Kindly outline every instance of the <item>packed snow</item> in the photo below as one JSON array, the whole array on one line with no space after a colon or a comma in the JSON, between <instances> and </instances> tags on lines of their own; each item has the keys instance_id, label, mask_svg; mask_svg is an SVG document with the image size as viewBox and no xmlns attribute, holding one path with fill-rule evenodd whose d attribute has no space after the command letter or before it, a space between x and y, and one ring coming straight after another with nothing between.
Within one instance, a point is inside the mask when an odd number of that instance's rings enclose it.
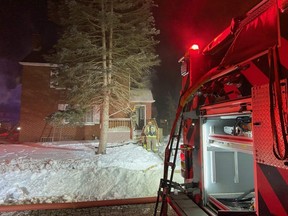
<instances>
[{"instance_id":1,"label":"packed snow","mask_svg":"<svg viewBox=\"0 0 288 216\"><path fill-rule=\"evenodd\" d=\"M137 143L130 142L120 143L109 143L107 147L107 153L102 155L94 154L99 143L97 141L85 142L69 142L42 143L6 144L0 144L0 170L1 174L0 185L0 205L42 203L87 201L120 199L140 197L152 197L157 195L160 179L163 175L163 156L165 145L160 144L158 153L149 152ZM179 167L176 170L174 179L179 182L183 181L180 176Z\"/></svg>"}]
</instances>

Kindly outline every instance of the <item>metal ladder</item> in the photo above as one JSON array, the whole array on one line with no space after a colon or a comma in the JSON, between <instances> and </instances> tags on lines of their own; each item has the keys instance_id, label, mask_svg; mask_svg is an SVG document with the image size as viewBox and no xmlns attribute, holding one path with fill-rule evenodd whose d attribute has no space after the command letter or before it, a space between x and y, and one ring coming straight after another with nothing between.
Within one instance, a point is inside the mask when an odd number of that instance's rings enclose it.
<instances>
[{"instance_id":1,"label":"metal ladder","mask_svg":"<svg viewBox=\"0 0 288 216\"><path fill-rule=\"evenodd\" d=\"M183 125L183 120L182 109L177 111L176 117L174 121L173 126L170 133L170 137L167 146L165 150L164 169L164 172L163 177L160 181L157 198L156 205L154 211L154 216L158 215L157 214L158 208L160 201L163 203L161 205L160 216L166 216L168 211L167 198L169 196L172 187L181 190L181 187L179 183L173 182L174 171L176 166L176 162L179 146L180 139ZM181 113L181 118L178 130L177 132L177 126L180 115ZM173 157L172 162L170 161L171 157ZM169 171L170 171L170 175L168 180ZM174 146L175 140L176 142L176 146ZM161 196L161 201L160 199Z\"/></svg>"},{"instance_id":2,"label":"metal ladder","mask_svg":"<svg viewBox=\"0 0 288 216\"><path fill-rule=\"evenodd\" d=\"M50 137L53 132L53 126L50 126L46 121L44 128L43 128L41 133L39 139L40 142L47 141L49 137ZM47 140L42 140L46 138L47 138Z\"/></svg>"}]
</instances>

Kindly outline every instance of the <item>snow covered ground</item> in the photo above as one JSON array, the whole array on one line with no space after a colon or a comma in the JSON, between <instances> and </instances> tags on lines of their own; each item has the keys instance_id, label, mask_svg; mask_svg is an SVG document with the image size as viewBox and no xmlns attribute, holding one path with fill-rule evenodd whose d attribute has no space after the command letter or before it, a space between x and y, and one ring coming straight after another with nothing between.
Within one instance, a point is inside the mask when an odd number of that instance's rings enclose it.
<instances>
[{"instance_id":1,"label":"snow covered ground","mask_svg":"<svg viewBox=\"0 0 288 216\"><path fill-rule=\"evenodd\" d=\"M157 192L160 180L163 174L163 154L165 146L161 144L158 154L147 151L137 144L131 142L121 143L108 143L107 154L103 155L96 155L95 152L98 142L68 142L46 143L8 144L0 144L0 205L16 204L87 201L102 200L157 196ZM178 167L176 170L174 179L181 183L182 179Z\"/></svg>"}]
</instances>

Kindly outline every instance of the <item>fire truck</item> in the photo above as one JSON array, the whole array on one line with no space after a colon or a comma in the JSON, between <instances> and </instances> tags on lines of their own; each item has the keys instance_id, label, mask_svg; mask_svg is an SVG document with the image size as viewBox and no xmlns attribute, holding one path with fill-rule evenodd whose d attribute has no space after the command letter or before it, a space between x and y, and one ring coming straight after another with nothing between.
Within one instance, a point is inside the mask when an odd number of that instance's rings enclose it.
<instances>
[{"instance_id":1,"label":"fire truck","mask_svg":"<svg viewBox=\"0 0 288 216\"><path fill-rule=\"evenodd\" d=\"M201 50L196 44L191 47L179 61L181 65L182 87L178 107L165 152L163 177L160 181L154 215L168 215L172 210L179 215L257 215L261 216L272 215L283 216L288 215L288 67L288 1L267 0L261 2L242 16L232 19L231 25L220 34L210 43ZM184 178L183 182L175 182L174 178L177 161L181 163L181 174Z\"/></svg>"}]
</instances>

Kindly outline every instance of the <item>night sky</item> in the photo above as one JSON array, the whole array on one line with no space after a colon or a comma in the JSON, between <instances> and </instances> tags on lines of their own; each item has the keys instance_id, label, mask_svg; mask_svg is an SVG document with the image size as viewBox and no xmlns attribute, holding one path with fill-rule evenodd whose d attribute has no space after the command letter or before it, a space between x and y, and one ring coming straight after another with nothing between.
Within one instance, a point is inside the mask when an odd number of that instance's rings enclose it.
<instances>
[{"instance_id":1,"label":"night sky","mask_svg":"<svg viewBox=\"0 0 288 216\"><path fill-rule=\"evenodd\" d=\"M241 15L258 2L260 0L216 0L154 0L158 6L154 11L156 21L156 26L160 31L159 39L160 43L157 48L161 61L161 65L155 69L156 73L153 79L153 92L157 107L158 113L158 117L165 118L164 114L166 95L170 94L178 101L181 80L180 73L180 67L178 61L184 54L187 49L194 43L199 44L201 49L230 24L232 18ZM1 4L0 11L0 104L16 101L11 99L13 93L20 82L21 73L21 68L17 62L21 61L31 50L31 35L34 33L41 33L48 42L50 38L46 35L51 35L51 23L47 22L46 13L45 9L46 5L45 0L0 0ZM16 93L15 99L19 98Z\"/></svg>"},{"instance_id":2,"label":"night sky","mask_svg":"<svg viewBox=\"0 0 288 216\"><path fill-rule=\"evenodd\" d=\"M159 30L160 28L160 43L158 47L158 52L162 61L161 66L157 68L157 78L154 82L155 84L153 90L156 94L154 94L158 110L164 110L166 106L165 104L166 96L168 92L178 101L181 82L180 69L180 65L178 61L192 44L197 43L202 49L227 27L230 25L232 18L245 14L248 10L261 1L262 0L216 0L177 0L155 0L158 5L155 11L156 24ZM160 118L165 118L165 112L158 113Z\"/></svg>"}]
</instances>

